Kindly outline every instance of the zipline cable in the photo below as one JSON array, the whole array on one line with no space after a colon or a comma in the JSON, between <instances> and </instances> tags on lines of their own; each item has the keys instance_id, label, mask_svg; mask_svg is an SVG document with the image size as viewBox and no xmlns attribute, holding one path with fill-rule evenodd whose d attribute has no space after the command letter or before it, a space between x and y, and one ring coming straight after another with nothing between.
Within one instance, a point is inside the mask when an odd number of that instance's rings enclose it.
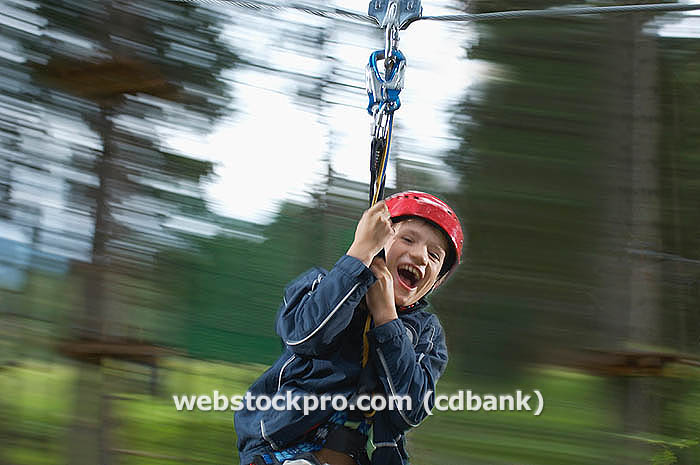
<instances>
[{"instance_id":1,"label":"zipline cable","mask_svg":"<svg viewBox=\"0 0 700 465\"><path fill-rule=\"evenodd\" d=\"M585 15L620 13L628 13L654 11L658 12L685 11L700 10L700 4L667 4L625 5L595 7L556 7L540 10L520 10L454 15L428 16L422 16L419 20L448 21L453 21L457 22L462 21L468 22L472 21L495 20L512 19L532 17L555 17Z\"/></svg>"},{"instance_id":2,"label":"zipline cable","mask_svg":"<svg viewBox=\"0 0 700 465\"><path fill-rule=\"evenodd\" d=\"M422 20L436 21L467 22L498 20L538 17L542 18L553 17L623 13L654 12L676 12L700 10L700 4L661 3L660 4L621 5L594 7L585 6L577 7L554 7L546 9L532 10L518 10L452 15L422 16L406 23L403 28L414 22ZM341 18L376 26L380 26L375 18L366 14L339 8L324 8L292 2L282 3L272 3L256 0L169 0L184 3L191 3L227 5L245 9L260 11L270 11L295 10L326 18Z\"/></svg>"}]
</instances>

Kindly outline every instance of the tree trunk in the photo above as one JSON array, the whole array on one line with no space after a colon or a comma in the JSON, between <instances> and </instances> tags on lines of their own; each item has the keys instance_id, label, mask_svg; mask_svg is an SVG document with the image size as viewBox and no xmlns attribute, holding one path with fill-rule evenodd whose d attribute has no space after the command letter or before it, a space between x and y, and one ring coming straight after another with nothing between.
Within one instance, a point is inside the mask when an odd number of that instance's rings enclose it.
<instances>
[{"instance_id":1,"label":"tree trunk","mask_svg":"<svg viewBox=\"0 0 700 465\"><path fill-rule=\"evenodd\" d=\"M115 145L113 135L114 128L112 119L113 113L110 107L102 107L96 125L103 143L103 150L96 167L99 183L95 198L95 217L91 259L84 283L84 309L83 318L79 325L77 338L101 339L106 336L105 291L105 270L108 263L107 248L110 231L109 227L110 223L109 204L110 200L109 181L113 164ZM71 431L72 446L68 454L71 465L111 465L109 440L110 406L105 384L102 379L103 375L100 364L96 365L80 362L76 384L75 414L74 425Z\"/></svg>"},{"instance_id":2,"label":"tree trunk","mask_svg":"<svg viewBox=\"0 0 700 465\"><path fill-rule=\"evenodd\" d=\"M599 344L610 349L653 346L659 342L661 265L652 252L661 250L658 160L659 119L658 114L656 37L643 32L644 24L649 18L642 15L629 15L612 20L609 60L609 106L602 116L608 130L609 163L603 167L607 181L607 208L602 243L601 289L603 294L602 329ZM619 427L626 434L657 432L659 425L660 397L654 396L655 378L618 378L614 383L621 423ZM639 440L626 440L619 449L621 455L615 458L615 463L630 464L648 461L652 452Z\"/></svg>"}]
</instances>

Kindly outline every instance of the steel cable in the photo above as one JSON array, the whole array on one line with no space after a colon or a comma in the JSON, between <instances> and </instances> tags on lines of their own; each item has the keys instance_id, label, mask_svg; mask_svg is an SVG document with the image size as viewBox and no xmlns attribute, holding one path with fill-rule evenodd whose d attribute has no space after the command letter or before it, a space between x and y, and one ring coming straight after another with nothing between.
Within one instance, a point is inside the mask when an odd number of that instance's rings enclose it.
<instances>
[{"instance_id":1,"label":"steel cable","mask_svg":"<svg viewBox=\"0 0 700 465\"><path fill-rule=\"evenodd\" d=\"M540 10L519 10L456 15L426 16L421 17L420 20L446 21L476 21L491 20L512 19L530 17L555 17L600 14L621 13L627 13L651 11L661 12L668 11L683 11L700 10L700 4L667 4L626 5L595 7L556 7Z\"/></svg>"},{"instance_id":2,"label":"steel cable","mask_svg":"<svg viewBox=\"0 0 700 465\"><path fill-rule=\"evenodd\" d=\"M465 14L430 16L423 16L413 21L427 20L436 21L466 22L537 17L541 18L586 15L622 13L651 12L671 12L700 10L700 4L689 4L663 3L661 4L631 5L621 5L594 7L558 7L536 10L520 10ZM177 2L226 5L259 11L268 10L295 10L327 18L341 18L372 25L378 26L377 20L367 14L336 8L331 9L316 7L298 3L272 3L256 0L172 0Z\"/></svg>"}]
</instances>

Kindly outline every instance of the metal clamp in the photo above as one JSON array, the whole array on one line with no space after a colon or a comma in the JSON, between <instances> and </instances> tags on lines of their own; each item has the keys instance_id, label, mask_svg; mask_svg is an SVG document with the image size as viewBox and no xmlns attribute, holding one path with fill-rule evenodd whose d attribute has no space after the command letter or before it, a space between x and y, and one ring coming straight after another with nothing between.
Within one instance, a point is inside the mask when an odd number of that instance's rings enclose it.
<instances>
[{"instance_id":1,"label":"metal clamp","mask_svg":"<svg viewBox=\"0 0 700 465\"><path fill-rule=\"evenodd\" d=\"M378 24L383 28L386 26L385 19L392 3L397 3L397 26L402 30L407 28L409 24L418 19L422 16L422 9L421 0L371 0L369 4L368 14L376 19Z\"/></svg>"}]
</instances>

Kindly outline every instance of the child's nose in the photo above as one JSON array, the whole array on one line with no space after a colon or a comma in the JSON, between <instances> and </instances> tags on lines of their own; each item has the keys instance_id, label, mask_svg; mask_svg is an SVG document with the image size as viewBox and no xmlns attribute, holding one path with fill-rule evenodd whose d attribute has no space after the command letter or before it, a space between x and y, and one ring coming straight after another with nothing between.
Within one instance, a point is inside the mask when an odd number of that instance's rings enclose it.
<instances>
[{"instance_id":1,"label":"child's nose","mask_svg":"<svg viewBox=\"0 0 700 465\"><path fill-rule=\"evenodd\" d=\"M415 246L411 248L411 253L412 258L416 261L414 262L419 265L423 265L427 263L428 255L427 248L419 245L415 245Z\"/></svg>"}]
</instances>

